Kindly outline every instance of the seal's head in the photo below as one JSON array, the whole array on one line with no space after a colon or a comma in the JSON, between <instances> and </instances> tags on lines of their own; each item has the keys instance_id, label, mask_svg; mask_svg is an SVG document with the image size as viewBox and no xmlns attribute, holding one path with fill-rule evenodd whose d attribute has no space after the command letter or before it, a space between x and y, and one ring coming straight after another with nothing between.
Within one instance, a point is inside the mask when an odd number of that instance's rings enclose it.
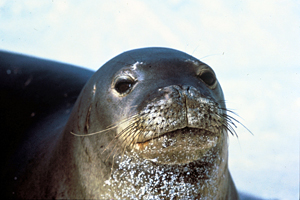
<instances>
[{"instance_id":1,"label":"seal's head","mask_svg":"<svg viewBox=\"0 0 300 200\"><path fill-rule=\"evenodd\" d=\"M72 126L68 126L68 131L85 137L80 137L86 153L89 157L93 159L92 163L101 163L107 167L106 173L101 174L101 180L109 189L115 197L133 197L128 194L136 192L137 197L148 197L159 194L163 197L172 197L167 195L175 194L194 197L200 197L200 195L216 193L216 188L207 189L208 185L219 184L218 191L226 190L226 186L221 184L222 180L228 180L227 167L227 130L231 129L227 124L231 121L226 114L223 93L214 71L207 65L187 54L176 50L165 48L144 48L130 51L120 54L108 62L98 70L85 87L77 102L76 110L71 116ZM169 191L170 184L175 191ZM179 188L184 185L185 189Z\"/></svg>"}]
</instances>

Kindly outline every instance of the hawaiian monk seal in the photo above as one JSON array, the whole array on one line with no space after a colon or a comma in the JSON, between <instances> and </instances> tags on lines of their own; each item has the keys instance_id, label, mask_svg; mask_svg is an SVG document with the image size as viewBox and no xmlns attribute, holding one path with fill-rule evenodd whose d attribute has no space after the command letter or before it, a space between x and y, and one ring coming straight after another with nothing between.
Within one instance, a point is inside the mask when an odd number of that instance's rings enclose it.
<instances>
[{"instance_id":1,"label":"hawaiian monk seal","mask_svg":"<svg viewBox=\"0 0 300 200\"><path fill-rule=\"evenodd\" d=\"M109 198L124 199L238 199L238 195L228 169L228 147L227 131L235 133L231 125L235 120L227 114L222 90L214 72L209 66L189 55L176 50L165 48L143 48L122 53L104 64L90 79L83 88L74 105L71 114L66 114L66 107L55 106L55 110L24 131L27 136L24 143L7 166L15 165L6 170L5 180L10 183L6 190L10 196L21 198L40 198L101 199ZM78 74L80 82L85 80ZM68 98L68 103L72 105L72 101ZM32 75L31 82L36 78Z\"/></svg>"}]
</instances>

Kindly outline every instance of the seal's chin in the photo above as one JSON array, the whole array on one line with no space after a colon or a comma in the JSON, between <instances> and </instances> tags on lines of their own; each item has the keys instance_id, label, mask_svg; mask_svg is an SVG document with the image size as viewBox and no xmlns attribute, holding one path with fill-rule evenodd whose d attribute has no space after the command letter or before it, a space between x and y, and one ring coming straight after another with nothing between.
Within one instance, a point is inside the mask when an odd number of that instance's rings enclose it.
<instances>
[{"instance_id":1,"label":"seal's chin","mask_svg":"<svg viewBox=\"0 0 300 200\"><path fill-rule=\"evenodd\" d=\"M222 134L218 133L215 133L202 129L185 127L185 128L166 133L147 141L141 142L134 144L134 150L138 152L139 155L148 160L161 164L184 164L199 160L211 149L216 146L219 142Z\"/></svg>"}]
</instances>

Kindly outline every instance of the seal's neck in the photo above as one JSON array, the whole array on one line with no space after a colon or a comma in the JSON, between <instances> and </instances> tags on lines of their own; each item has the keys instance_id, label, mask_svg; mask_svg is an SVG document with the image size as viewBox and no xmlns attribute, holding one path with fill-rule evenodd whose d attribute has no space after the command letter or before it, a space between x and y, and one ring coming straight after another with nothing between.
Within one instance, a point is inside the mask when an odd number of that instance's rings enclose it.
<instances>
[{"instance_id":1,"label":"seal's neck","mask_svg":"<svg viewBox=\"0 0 300 200\"><path fill-rule=\"evenodd\" d=\"M212 199L223 199L226 195L228 188L227 182L228 182L229 175L226 162L220 158L214 161L206 159L183 165L157 165L151 161L130 157L125 155L124 159L113 172L111 178L105 181L104 185L107 191L113 191L113 193L107 193L103 194L102 198L107 198L128 199L135 198L139 199L148 198L174 199L184 197L188 199L197 199L201 198Z\"/></svg>"},{"instance_id":2,"label":"seal's neck","mask_svg":"<svg viewBox=\"0 0 300 200\"><path fill-rule=\"evenodd\" d=\"M146 160L140 157L133 152L125 152L123 156L114 155L114 164L102 162L93 153L88 138L84 138L81 145L86 147L84 151L78 152L77 163L78 170L81 174L79 176L80 182L86 190L87 197L92 198L102 198L131 199L135 198L139 199L148 198L174 199L184 197L194 199L227 199L230 187L228 184L230 177L227 166L227 148L221 147L217 147L210 152L202 159L188 164L178 165L165 165L157 164L149 160Z\"/></svg>"}]
</instances>

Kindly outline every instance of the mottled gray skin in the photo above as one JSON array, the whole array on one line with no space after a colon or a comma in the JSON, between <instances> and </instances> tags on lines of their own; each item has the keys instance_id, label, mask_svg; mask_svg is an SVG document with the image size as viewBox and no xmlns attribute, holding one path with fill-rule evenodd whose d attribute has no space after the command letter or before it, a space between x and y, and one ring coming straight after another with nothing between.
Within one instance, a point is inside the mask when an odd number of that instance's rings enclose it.
<instances>
[{"instance_id":1,"label":"mottled gray skin","mask_svg":"<svg viewBox=\"0 0 300 200\"><path fill-rule=\"evenodd\" d=\"M100 68L87 83L81 92L65 125L58 125L49 131L49 135L37 143L34 151L30 151L32 155L27 162L27 166L15 175L19 180L12 190L15 197L28 198L44 198L99 199L104 198L129 199L239 199L228 169L228 151L226 109L222 90L217 80L210 80L216 76L210 67L187 54L176 50L164 48L145 48L126 52L115 57ZM128 89L118 89L117 84L128 80ZM27 142L22 149L31 149L32 142ZM24 156L24 151L17 155ZM209 76L201 76L207 72ZM37 127L33 132L39 132Z\"/></svg>"}]
</instances>

